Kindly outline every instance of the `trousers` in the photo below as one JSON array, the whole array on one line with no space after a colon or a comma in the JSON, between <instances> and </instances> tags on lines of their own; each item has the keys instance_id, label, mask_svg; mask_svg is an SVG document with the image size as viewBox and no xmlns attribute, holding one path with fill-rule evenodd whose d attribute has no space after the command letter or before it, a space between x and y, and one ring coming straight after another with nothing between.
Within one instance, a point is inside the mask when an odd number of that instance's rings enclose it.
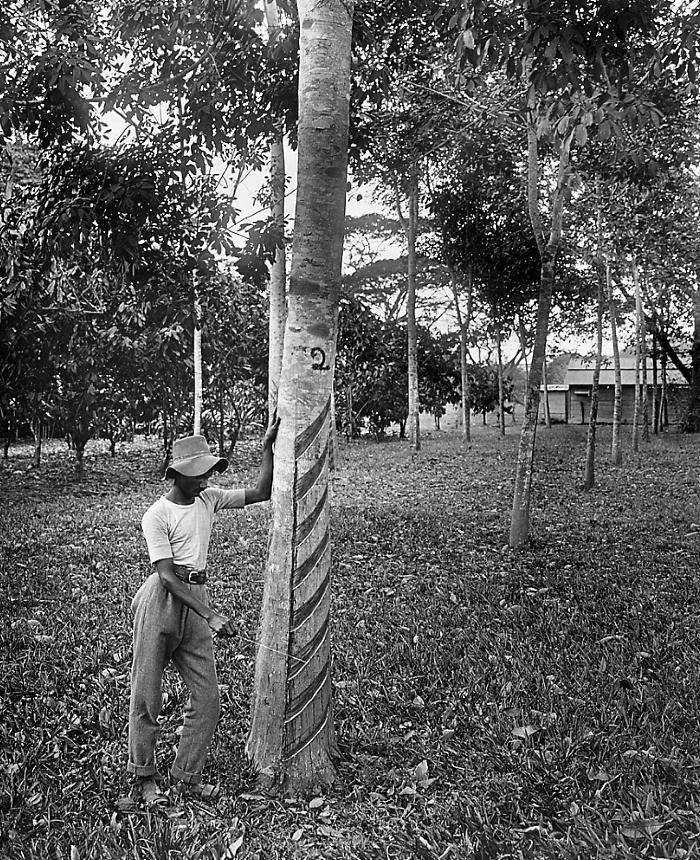
<instances>
[{"instance_id":1,"label":"trousers","mask_svg":"<svg viewBox=\"0 0 700 860\"><path fill-rule=\"evenodd\" d=\"M220 699L213 650L212 634L207 622L163 587L157 573L153 572L140 587L131 604L133 615L133 653L129 715L128 772L142 777L156 775L156 745L159 731L158 720L163 705L162 682L165 667L171 660L188 689L189 699L185 708L183 726L171 773L174 778L189 783L200 783L204 764L220 713ZM208 605L206 585L191 584L187 585L202 602Z\"/></svg>"}]
</instances>

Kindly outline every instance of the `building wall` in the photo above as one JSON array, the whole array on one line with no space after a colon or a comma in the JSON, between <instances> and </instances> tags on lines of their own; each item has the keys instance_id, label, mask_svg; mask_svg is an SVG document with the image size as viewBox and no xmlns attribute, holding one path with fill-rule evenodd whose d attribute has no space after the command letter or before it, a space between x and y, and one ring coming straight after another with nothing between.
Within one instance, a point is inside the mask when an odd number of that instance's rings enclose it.
<instances>
[{"instance_id":1,"label":"building wall","mask_svg":"<svg viewBox=\"0 0 700 860\"><path fill-rule=\"evenodd\" d=\"M671 387L668 391L668 421L670 425L677 425L682 421L687 397L687 389ZM569 422L576 424L587 424L590 416L590 396L574 394L576 389L570 389L570 413ZM597 424L612 424L614 401L614 386L604 386L599 389L599 402ZM621 423L626 424L632 424L634 420L634 385L622 385L622 404ZM650 389L649 394L649 421L653 422L652 409L652 394Z\"/></svg>"},{"instance_id":2,"label":"building wall","mask_svg":"<svg viewBox=\"0 0 700 860\"><path fill-rule=\"evenodd\" d=\"M549 407L551 422L566 423L569 421L569 400L568 391L564 390L553 390L549 389L548 394ZM539 406L539 422L545 422L544 399L544 393L541 391Z\"/></svg>"}]
</instances>

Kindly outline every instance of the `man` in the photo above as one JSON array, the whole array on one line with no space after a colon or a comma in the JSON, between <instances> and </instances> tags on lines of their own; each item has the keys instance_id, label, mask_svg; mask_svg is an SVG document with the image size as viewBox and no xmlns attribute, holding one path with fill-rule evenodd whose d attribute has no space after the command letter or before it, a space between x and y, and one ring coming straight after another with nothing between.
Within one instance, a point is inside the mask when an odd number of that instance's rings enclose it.
<instances>
[{"instance_id":1,"label":"man","mask_svg":"<svg viewBox=\"0 0 700 860\"><path fill-rule=\"evenodd\" d=\"M168 799L159 786L155 758L159 716L162 706L162 675L171 660L190 692L176 757L171 769L173 795L214 800L219 788L202 782L202 770L220 712L218 684L213 651L213 635L235 635L234 621L208 606L206 562L214 515L219 511L269 500L273 475L273 446L279 422L274 420L264 436L259 478L255 487L229 490L207 487L212 472L223 472L228 466L227 460L213 456L203 435L187 437L174 442L172 461L165 474L174 481L170 490L148 509L141 523L154 570L133 597L133 654L129 724L129 772L135 775L140 798L148 806L168 804Z\"/></svg>"}]
</instances>

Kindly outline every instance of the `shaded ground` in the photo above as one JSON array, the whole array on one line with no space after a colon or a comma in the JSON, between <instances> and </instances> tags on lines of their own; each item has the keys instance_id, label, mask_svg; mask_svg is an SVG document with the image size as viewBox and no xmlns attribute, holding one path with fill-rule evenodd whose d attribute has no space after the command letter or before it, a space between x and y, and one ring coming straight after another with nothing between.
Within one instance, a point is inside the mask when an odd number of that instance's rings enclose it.
<instances>
[{"instance_id":1,"label":"shaded ground","mask_svg":"<svg viewBox=\"0 0 700 860\"><path fill-rule=\"evenodd\" d=\"M123 774L129 662L129 601L147 571L139 523L142 512L164 487L154 475L158 453L147 445L121 452L115 462L95 448L87 458L88 476L81 485L73 481L64 445L54 449L40 473L25 472L29 451L16 451L0 472L3 496L0 625L0 856L11 858L343 858L521 858L694 857L698 854L700 782L700 586L697 575L700 528L699 439L674 435L654 440L618 471L600 462L596 490L580 492L583 428L559 427L539 433L532 547L518 554L506 547L516 431L499 443L492 429L480 431L468 450L455 438L435 434L414 457L404 442L342 445L334 485L334 672L336 721L343 756L337 786L322 799L264 800L251 796L253 780L243 757L268 514L261 506L218 518L209 568L222 574L213 599L240 618L242 639L217 645L224 711L210 760L210 774L225 786L226 795L216 809L202 807L172 819L118 813L116 800L129 786ZM168 675L161 757L169 759L185 694L174 675ZM258 447L243 445L221 483L236 484L252 476L243 465ZM610 441L603 430L600 461Z\"/></svg>"}]
</instances>

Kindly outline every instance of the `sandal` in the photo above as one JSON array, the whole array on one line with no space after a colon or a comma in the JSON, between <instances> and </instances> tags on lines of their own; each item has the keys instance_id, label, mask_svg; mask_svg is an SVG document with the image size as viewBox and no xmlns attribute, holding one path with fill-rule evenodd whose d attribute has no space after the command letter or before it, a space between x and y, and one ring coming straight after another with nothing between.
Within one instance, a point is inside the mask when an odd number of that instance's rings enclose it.
<instances>
[{"instance_id":1,"label":"sandal","mask_svg":"<svg viewBox=\"0 0 700 860\"><path fill-rule=\"evenodd\" d=\"M153 809L164 809L170 805L169 799L154 780L150 779L141 781L137 786L137 790L141 800L145 807Z\"/></svg>"},{"instance_id":2,"label":"sandal","mask_svg":"<svg viewBox=\"0 0 700 860\"><path fill-rule=\"evenodd\" d=\"M177 781L173 786L171 790L173 795L184 800L193 800L214 802L219 798L221 791L220 786L207 783L188 783L181 781Z\"/></svg>"}]
</instances>

